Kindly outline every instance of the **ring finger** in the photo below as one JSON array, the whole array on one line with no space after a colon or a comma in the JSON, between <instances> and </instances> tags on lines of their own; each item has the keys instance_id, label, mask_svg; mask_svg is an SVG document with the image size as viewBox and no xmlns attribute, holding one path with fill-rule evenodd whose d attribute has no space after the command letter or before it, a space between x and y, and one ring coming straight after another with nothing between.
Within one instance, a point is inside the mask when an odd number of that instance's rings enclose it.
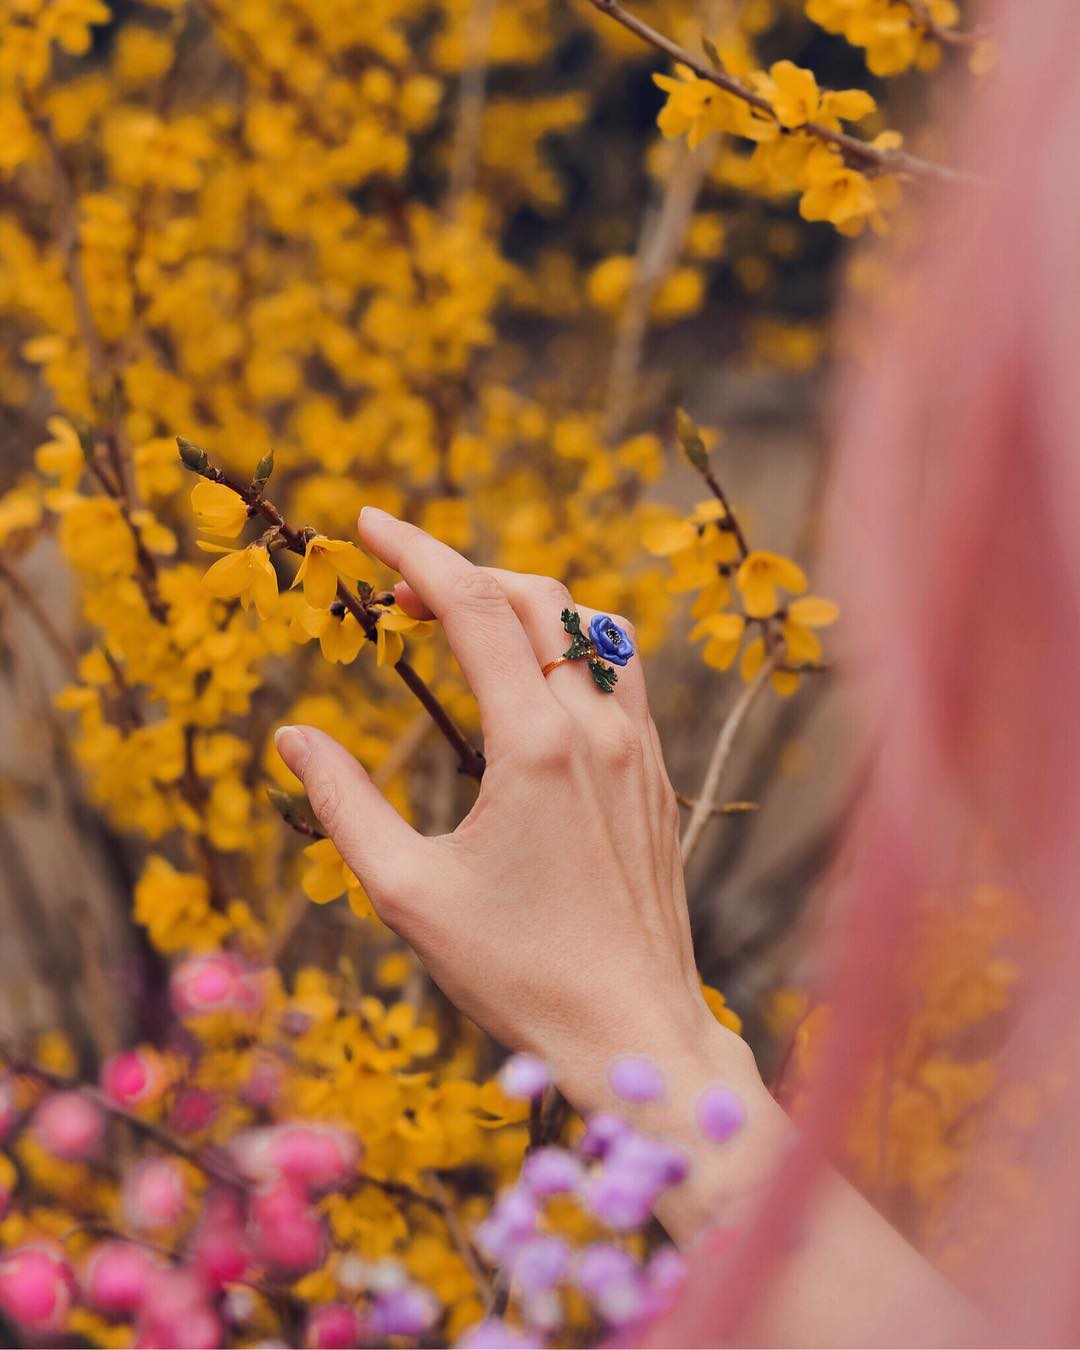
<instances>
[{"instance_id":1,"label":"ring finger","mask_svg":"<svg viewBox=\"0 0 1080 1350\"><path fill-rule=\"evenodd\" d=\"M498 568L485 569L497 580L523 627L541 667L556 659L567 647L569 640L561 622L561 612L568 608L577 611L585 629L598 611L576 604L564 586L552 578L515 572ZM548 682L556 698L578 718L605 716L602 707L610 696L600 695L582 661L567 663L549 672ZM614 695L622 712L638 723L648 718L646 692L639 662L633 660L617 672L618 680ZM399 585L396 598L408 612L418 617L425 612L422 603L407 587ZM628 627L622 619L615 619L620 626Z\"/></svg>"}]
</instances>

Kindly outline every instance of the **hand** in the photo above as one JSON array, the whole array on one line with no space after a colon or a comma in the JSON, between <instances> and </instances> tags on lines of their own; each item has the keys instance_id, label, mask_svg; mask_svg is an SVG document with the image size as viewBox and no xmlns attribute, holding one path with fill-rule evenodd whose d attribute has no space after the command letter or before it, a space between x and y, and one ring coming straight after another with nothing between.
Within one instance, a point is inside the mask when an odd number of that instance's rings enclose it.
<instances>
[{"instance_id":1,"label":"hand","mask_svg":"<svg viewBox=\"0 0 1080 1350\"><path fill-rule=\"evenodd\" d=\"M367 507L358 526L364 546L405 578L397 592L401 606L418 618L437 617L479 702L488 764L476 804L454 833L436 838L421 837L389 804L352 756L331 738L312 728L283 728L278 737L280 755L302 781L319 820L365 888L380 918L412 947L449 999L505 1046L538 1054L553 1066L563 1089L582 1110L605 1101L606 1063L620 1053L648 1054L659 1062L683 1058L721 1033L745 1071L745 1046L715 1023L701 996L692 947L678 842L678 809L648 706L640 660L621 668L615 694L600 693L581 662L560 666L545 680L540 666L566 648L560 611L576 607L585 626L592 615L553 579L480 568L419 529Z\"/></svg>"}]
</instances>

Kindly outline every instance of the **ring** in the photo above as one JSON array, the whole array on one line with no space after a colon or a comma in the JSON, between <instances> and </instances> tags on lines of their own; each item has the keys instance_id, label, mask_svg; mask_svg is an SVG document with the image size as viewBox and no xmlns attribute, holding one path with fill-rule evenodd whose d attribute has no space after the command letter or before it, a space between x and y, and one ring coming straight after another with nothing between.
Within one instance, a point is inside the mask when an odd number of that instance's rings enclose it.
<instances>
[{"instance_id":1,"label":"ring","mask_svg":"<svg viewBox=\"0 0 1080 1350\"><path fill-rule=\"evenodd\" d=\"M597 613L590 622L587 636L582 632L580 616L576 610L564 609L561 614L563 627L572 640L565 653L542 666L542 674L546 677L561 664L586 659L594 683L602 692L613 693L618 678L614 665L625 666L634 654L634 646L624 630L607 615ZM605 660L614 664L605 666Z\"/></svg>"}]
</instances>

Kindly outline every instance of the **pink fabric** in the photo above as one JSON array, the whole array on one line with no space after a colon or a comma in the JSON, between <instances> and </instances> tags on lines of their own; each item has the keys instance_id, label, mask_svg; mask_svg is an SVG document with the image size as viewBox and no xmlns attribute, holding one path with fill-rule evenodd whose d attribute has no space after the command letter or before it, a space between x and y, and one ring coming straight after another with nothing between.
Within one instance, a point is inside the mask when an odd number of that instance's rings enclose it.
<instances>
[{"instance_id":1,"label":"pink fabric","mask_svg":"<svg viewBox=\"0 0 1080 1350\"><path fill-rule=\"evenodd\" d=\"M695 1254L687 1296L654 1335L656 1344L687 1346L737 1342L797 1227L823 1155L835 1147L862 1070L897 1016L897 978L915 921L915 899L965 881L976 831L994 841L1004 881L1018 890L1034 924L1009 1042L997 1065L1003 1082L1050 1084L1020 1159L1029 1183L966 1273L966 1288L987 1315L996 1344L1077 1344L1080 1322L1075 1265L1080 1233L1078 971L1080 967L1080 299L1080 6L1073 0L1002 2L975 15L1000 33L1002 68L952 116L958 130L950 157L984 176L986 186L942 189L920 227L926 246L914 274L906 267L875 327L875 344L865 368L846 371L836 398L839 420L827 537L853 653L851 667L875 766L841 869L845 913L833 966L832 1031L804 1135L738 1239ZM978 1223L974 1201L1001 1140L995 1127L980 1141L950 1221L958 1237Z\"/></svg>"}]
</instances>

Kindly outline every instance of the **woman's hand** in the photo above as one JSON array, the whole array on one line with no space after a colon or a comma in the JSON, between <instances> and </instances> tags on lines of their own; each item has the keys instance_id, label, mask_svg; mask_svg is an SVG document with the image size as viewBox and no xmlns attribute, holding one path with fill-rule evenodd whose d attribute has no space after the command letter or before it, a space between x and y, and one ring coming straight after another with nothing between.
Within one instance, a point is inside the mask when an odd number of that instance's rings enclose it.
<instances>
[{"instance_id":1,"label":"woman's hand","mask_svg":"<svg viewBox=\"0 0 1080 1350\"><path fill-rule=\"evenodd\" d=\"M607 1102L606 1066L619 1053L643 1054L666 1066L687 1062L720 1041L743 1077L757 1077L743 1043L715 1023L702 998L692 949L678 841L678 809L649 711L640 661L621 668L615 694L598 692L582 663L566 664L544 679L540 667L566 648L560 611L577 607L585 624L594 612L576 604L562 585L551 579L477 567L424 531L367 507L358 527L364 546L404 577L397 598L410 614L438 618L479 703L488 765L475 807L451 835L423 838L398 815L349 753L329 737L311 728L283 728L277 740L281 756L303 782L314 811L371 898L380 918L407 941L449 998L502 1044L543 1056L570 1099L584 1111Z\"/></svg>"},{"instance_id":2,"label":"woman's hand","mask_svg":"<svg viewBox=\"0 0 1080 1350\"><path fill-rule=\"evenodd\" d=\"M304 783L313 808L385 922L409 943L451 1000L505 1046L535 1052L551 1065L561 1088L582 1113L616 1105L607 1081L611 1060L622 1053L649 1057L666 1075L663 1100L635 1106L617 1105L637 1126L683 1148L692 1166L688 1180L665 1195L656 1213L677 1241L689 1241L708 1221L736 1218L760 1191L791 1139L791 1126L763 1087L747 1045L716 1022L703 1002L693 956L678 845L678 811L648 708L640 662L622 668L614 695L600 693L581 664L561 665L545 681L540 668L567 646L559 615L566 606L592 617L553 580L479 568L410 524L366 508L359 529L366 548L404 576L397 598L417 618L438 617L479 703L489 761L476 805L451 835L425 839L403 821L348 752L324 733L308 728L282 728L278 742L283 759ZM914 1288L942 1326L969 1315L956 1296L846 1182L829 1174L813 1214L813 1241L798 1246L771 1294L756 1339L765 1344L867 1344L866 1336L897 1325ZM741 1095L745 1127L720 1147L706 1141L695 1117L701 1092L717 1081Z\"/></svg>"}]
</instances>

